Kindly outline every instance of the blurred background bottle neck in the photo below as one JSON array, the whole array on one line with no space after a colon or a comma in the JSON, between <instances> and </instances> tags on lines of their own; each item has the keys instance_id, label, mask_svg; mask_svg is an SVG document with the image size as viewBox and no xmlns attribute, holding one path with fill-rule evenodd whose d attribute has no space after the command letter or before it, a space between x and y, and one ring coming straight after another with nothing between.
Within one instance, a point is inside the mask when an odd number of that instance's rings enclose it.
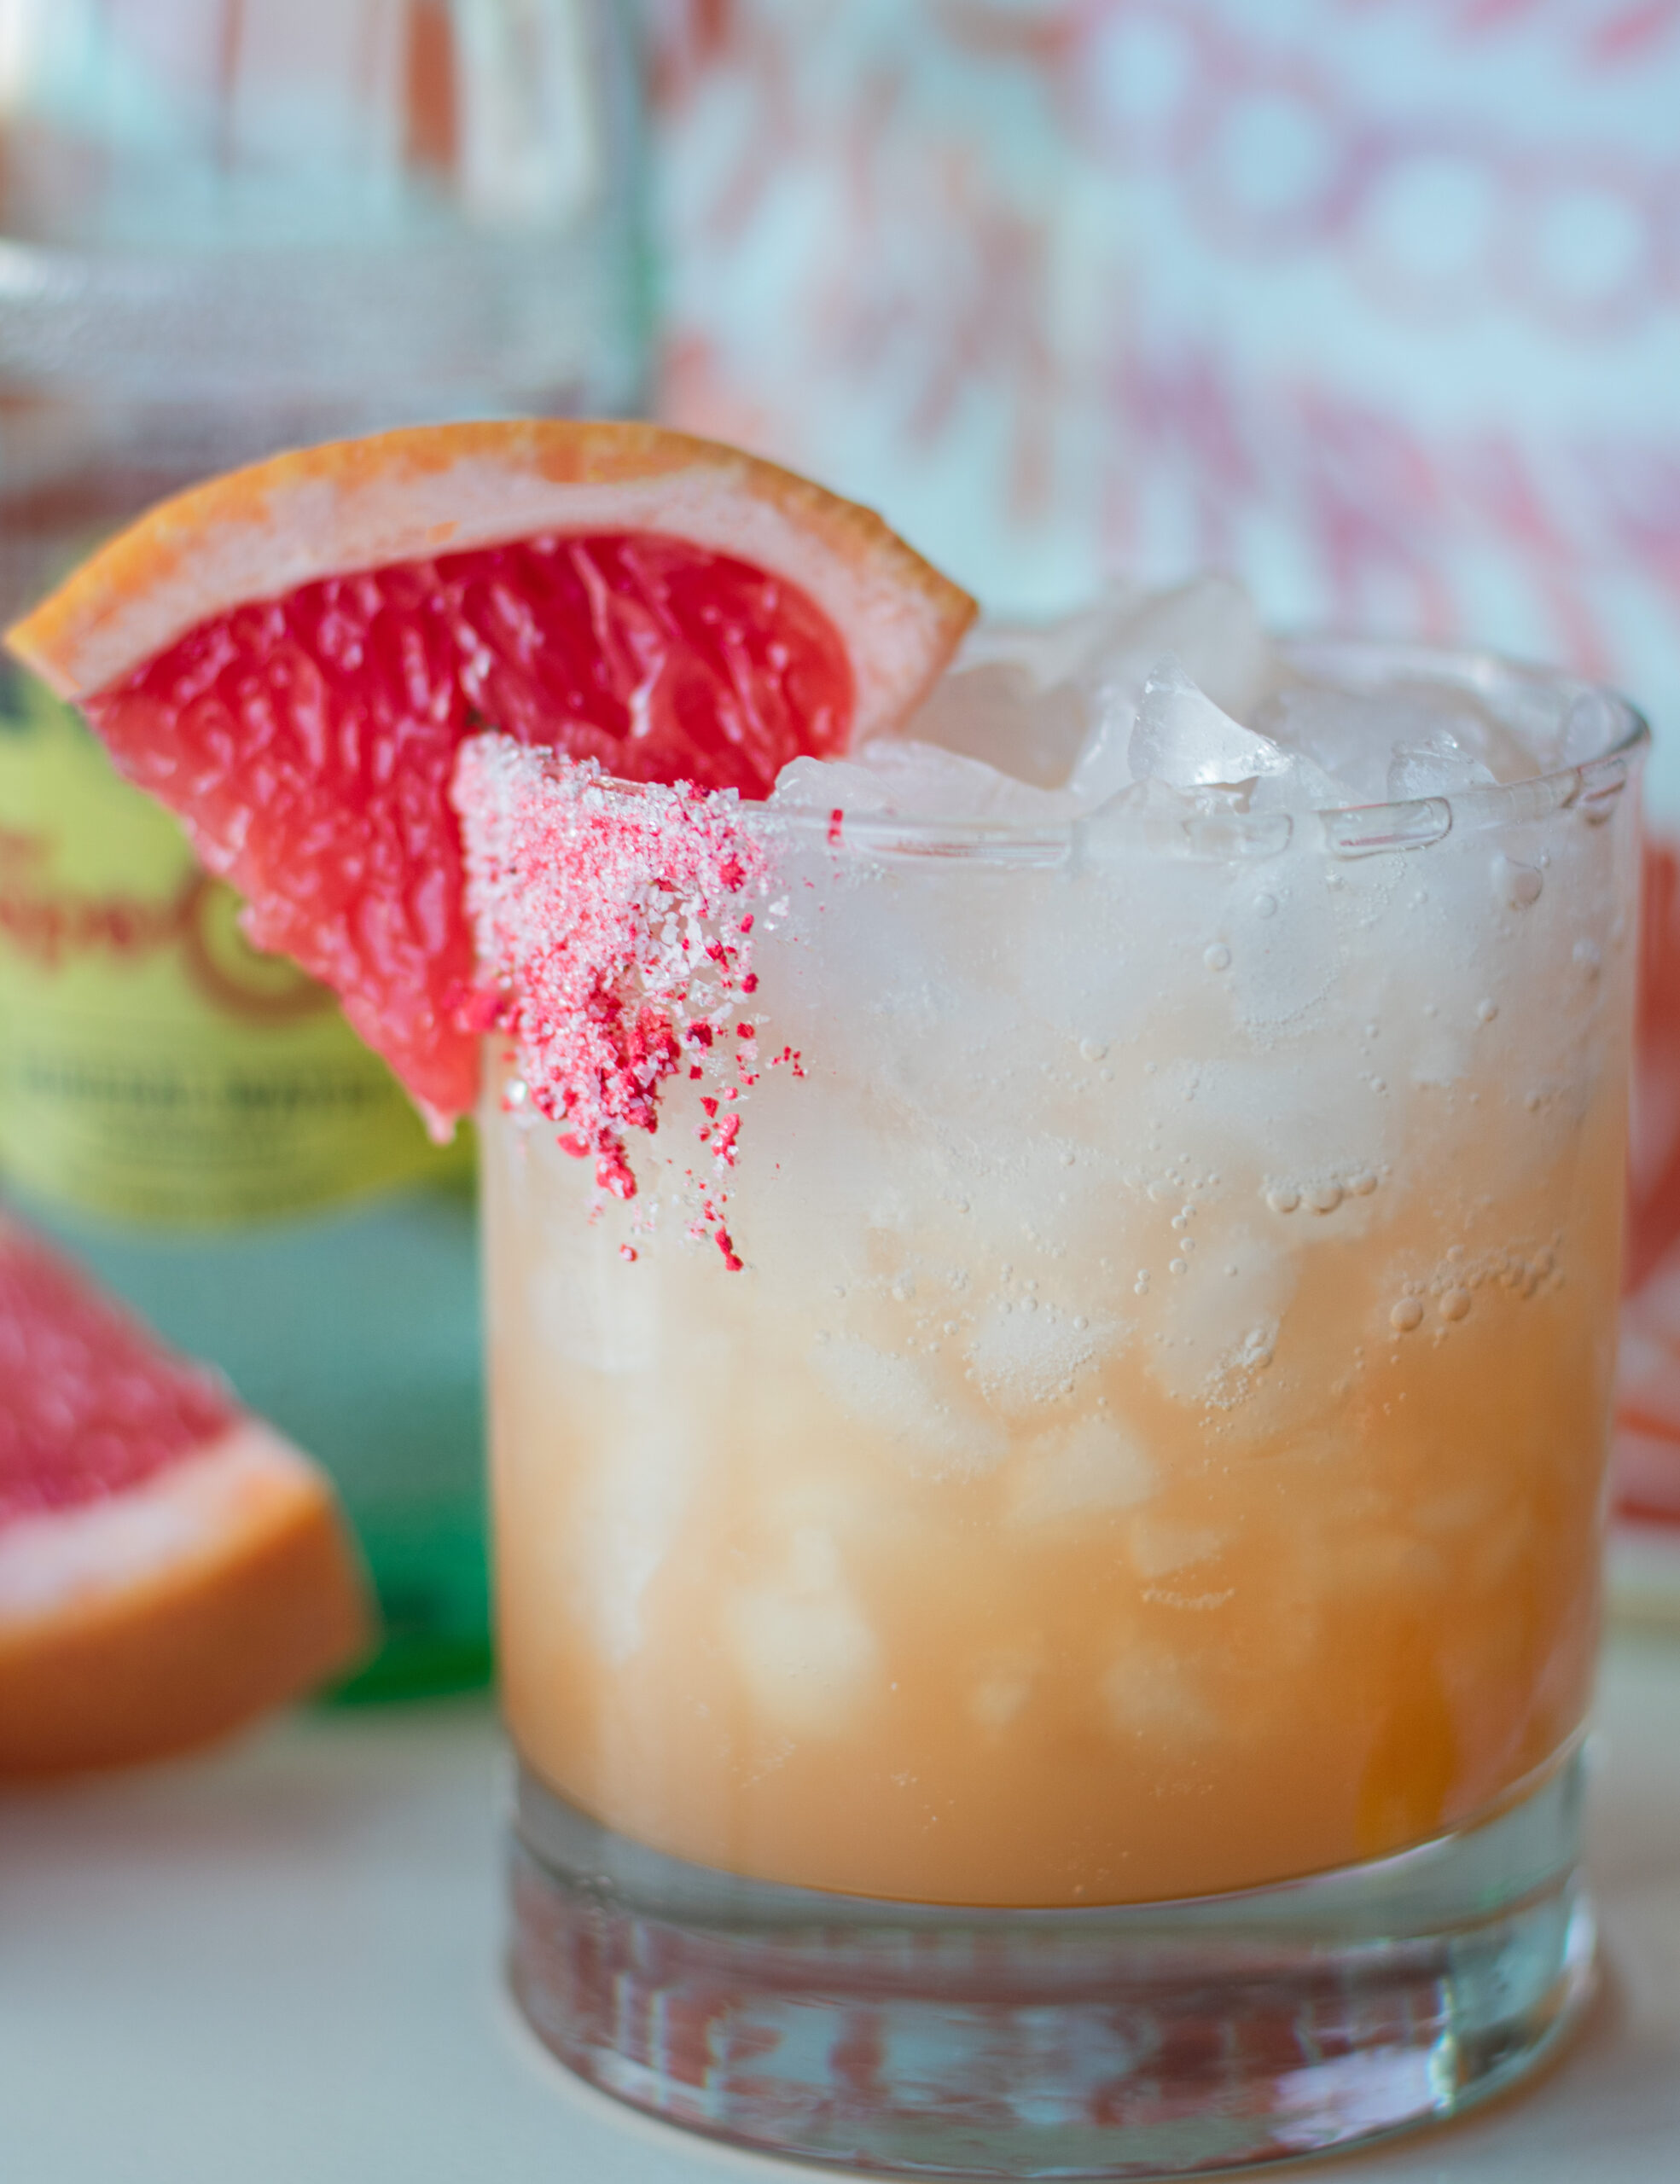
<instances>
[{"instance_id":1,"label":"blurred background bottle neck","mask_svg":"<svg viewBox=\"0 0 1680 2184\"><path fill-rule=\"evenodd\" d=\"M648 351L638 81L628 0L0 0L0 619L10 619L122 521L204 475L290 446L411 422L511 414L630 413L643 405ZM401 1092L322 993L241 942L232 898L203 878L173 822L115 776L81 722L19 670L0 670L0 1188L61 1237L176 1344L223 1367L245 1398L328 1464L358 1527L379 1589L388 1643L362 1687L385 1690L472 1680L487 1664L471 1152L430 1149ZM144 932L155 946L43 948L67 919L78 932ZM217 951L209 986L189 903L206 909Z\"/></svg>"},{"instance_id":2,"label":"blurred background bottle neck","mask_svg":"<svg viewBox=\"0 0 1680 2184\"><path fill-rule=\"evenodd\" d=\"M612 0L13 0L0 24L0 610L12 613L101 531L182 483L282 447L411 421L485 415L633 412L645 401L648 333L636 56L627 11Z\"/></svg>"}]
</instances>

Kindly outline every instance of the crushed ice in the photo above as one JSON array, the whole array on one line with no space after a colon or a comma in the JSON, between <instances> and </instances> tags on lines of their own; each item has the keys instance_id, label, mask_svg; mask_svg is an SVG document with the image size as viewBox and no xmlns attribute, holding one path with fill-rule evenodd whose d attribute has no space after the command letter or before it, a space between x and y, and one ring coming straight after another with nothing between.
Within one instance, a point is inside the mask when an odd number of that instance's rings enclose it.
<instances>
[{"instance_id":1,"label":"crushed ice","mask_svg":"<svg viewBox=\"0 0 1680 2184\"><path fill-rule=\"evenodd\" d=\"M1279 655L1244 589L1228 578L1208 575L1154 595L1118 586L1078 613L1047 626L980 625L903 735L878 737L838 763L798 758L780 775L771 802L782 807L925 820L1056 822L1141 800L1217 798L1243 810L1333 809L1456 794L1581 762L1607 747L1616 726L1605 701L1589 692L1561 712L1549 696L1519 684L1495 697L1458 682L1396 674L1375 688L1350 688L1313 679Z\"/></svg>"}]
</instances>

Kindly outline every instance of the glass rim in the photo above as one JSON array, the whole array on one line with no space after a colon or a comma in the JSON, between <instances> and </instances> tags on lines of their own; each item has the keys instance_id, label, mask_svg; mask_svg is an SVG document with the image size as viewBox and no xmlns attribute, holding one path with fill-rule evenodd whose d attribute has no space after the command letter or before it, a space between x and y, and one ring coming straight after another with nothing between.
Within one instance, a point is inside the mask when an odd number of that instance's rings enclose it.
<instances>
[{"instance_id":1,"label":"glass rim","mask_svg":"<svg viewBox=\"0 0 1680 2184\"><path fill-rule=\"evenodd\" d=\"M1472 692L1523 687L1555 693L1567 706L1586 696L1599 699L1609 711L1611 728L1605 747L1594 756L1513 781L1412 799L1330 807L1302 806L1251 812L1212 803L1201 810L1147 802L1039 820L861 812L741 800L738 819L764 840L823 839L836 856L971 860L1002 865L1059 865L1133 850L1210 860L1274 857L1293 843L1340 860L1428 847L1450 837L1543 821L1576 808L1593 821L1608 818L1652 738L1640 709L1608 685L1485 650L1328 635L1295 635L1277 640L1278 657L1305 673L1340 671L1351 698L1386 679L1453 683ZM638 797L647 786L603 775L598 786L610 794ZM1196 793L1163 786L1167 795L1186 802Z\"/></svg>"}]
</instances>

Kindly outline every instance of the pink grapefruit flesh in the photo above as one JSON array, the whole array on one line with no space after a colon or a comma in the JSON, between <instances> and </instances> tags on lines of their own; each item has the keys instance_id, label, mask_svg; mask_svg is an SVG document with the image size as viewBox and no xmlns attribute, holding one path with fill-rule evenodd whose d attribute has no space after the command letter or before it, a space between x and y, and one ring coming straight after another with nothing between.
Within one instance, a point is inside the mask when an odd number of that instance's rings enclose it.
<instances>
[{"instance_id":1,"label":"pink grapefruit flesh","mask_svg":"<svg viewBox=\"0 0 1680 2184\"><path fill-rule=\"evenodd\" d=\"M84 706L123 770L183 816L205 862L247 896L252 938L292 956L342 996L349 1018L439 1127L471 1105L478 1083L473 950L463 908L460 839L447 789L459 743L481 728L600 764L614 776L764 796L789 758L833 754L906 717L945 663L974 606L868 513L752 457L648 426L554 423L422 428L278 457L167 502L107 548L10 635L18 655Z\"/></svg>"},{"instance_id":2,"label":"pink grapefruit flesh","mask_svg":"<svg viewBox=\"0 0 1680 2184\"><path fill-rule=\"evenodd\" d=\"M239 1414L235 1404L216 1376L160 1350L137 1321L96 1294L67 1263L15 1228L0 1229L0 1529L23 1517L71 1508L125 1491L227 1432Z\"/></svg>"},{"instance_id":3,"label":"pink grapefruit flesh","mask_svg":"<svg viewBox=\"0 0 1680 2184\"><path fill-rule=\"evenodd\" d=\"M763 798L788 759L843 748L852 723L854 691L847 654L831 624L801 591L730 558L648 533L560 539L550 536L324 581L211 619L85 707L129 777L164 796L187 774L195 830L211 844L243 843L237 880L253 904L253 936L266 949L291 955L346 996L353 1022L429 1107L447 1115L469 1106L475 1085L475 1046L454 1019L453 1003L473 978L472 940L458 909L462 882L458 834L446 798L455 753L462 739L485 723L635 781L687 781Z\"/></svg>"},{"instance_id":4,"label":"pink grapefruit flesh","mask_svg":"<svg viewBox=\"0 0 1680 2184\"><path fill-rule=\"evenodd\" d=\"M269 1428L242 1413L214 1376L162 1349L131 1315L100 1294L55 1252L9 1222L0 1221L0 1777L57 1774L154 1758L210 1740L351 1665L369 1635L363 1584L329 1490L317 1468Z\"/></svg>"}]
</instances>

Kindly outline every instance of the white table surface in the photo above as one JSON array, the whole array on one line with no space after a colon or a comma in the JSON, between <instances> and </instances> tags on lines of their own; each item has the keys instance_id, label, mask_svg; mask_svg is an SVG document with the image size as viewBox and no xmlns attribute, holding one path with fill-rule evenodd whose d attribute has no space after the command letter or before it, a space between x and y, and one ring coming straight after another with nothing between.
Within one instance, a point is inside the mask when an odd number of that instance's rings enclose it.
<instances>
[{"instance_id":1,"label":"white table surface","mask_svg":"<svg viewBox=\"0 0 1680 2184\"><path fill-rule=\"evenodd\" d=\"M812 2184L818 2172L739 2155L644 2121L573 2082L524 2030L499 1978L501 1761L491 1711L479 1700L294 1718L219 1756L114 1782L0 1800L0 2176L6 2184ZM1676 2184L1680 2178L1680 1641L1623 1636L1613 1645L1602 1684L1591 1855L1606 1930L1603 1989L1581 2038L1538 2086L1461 2123L1353 2159L1312 2164L1311 2176L1369 2184Z\"/></svg>"}]
</instances>

